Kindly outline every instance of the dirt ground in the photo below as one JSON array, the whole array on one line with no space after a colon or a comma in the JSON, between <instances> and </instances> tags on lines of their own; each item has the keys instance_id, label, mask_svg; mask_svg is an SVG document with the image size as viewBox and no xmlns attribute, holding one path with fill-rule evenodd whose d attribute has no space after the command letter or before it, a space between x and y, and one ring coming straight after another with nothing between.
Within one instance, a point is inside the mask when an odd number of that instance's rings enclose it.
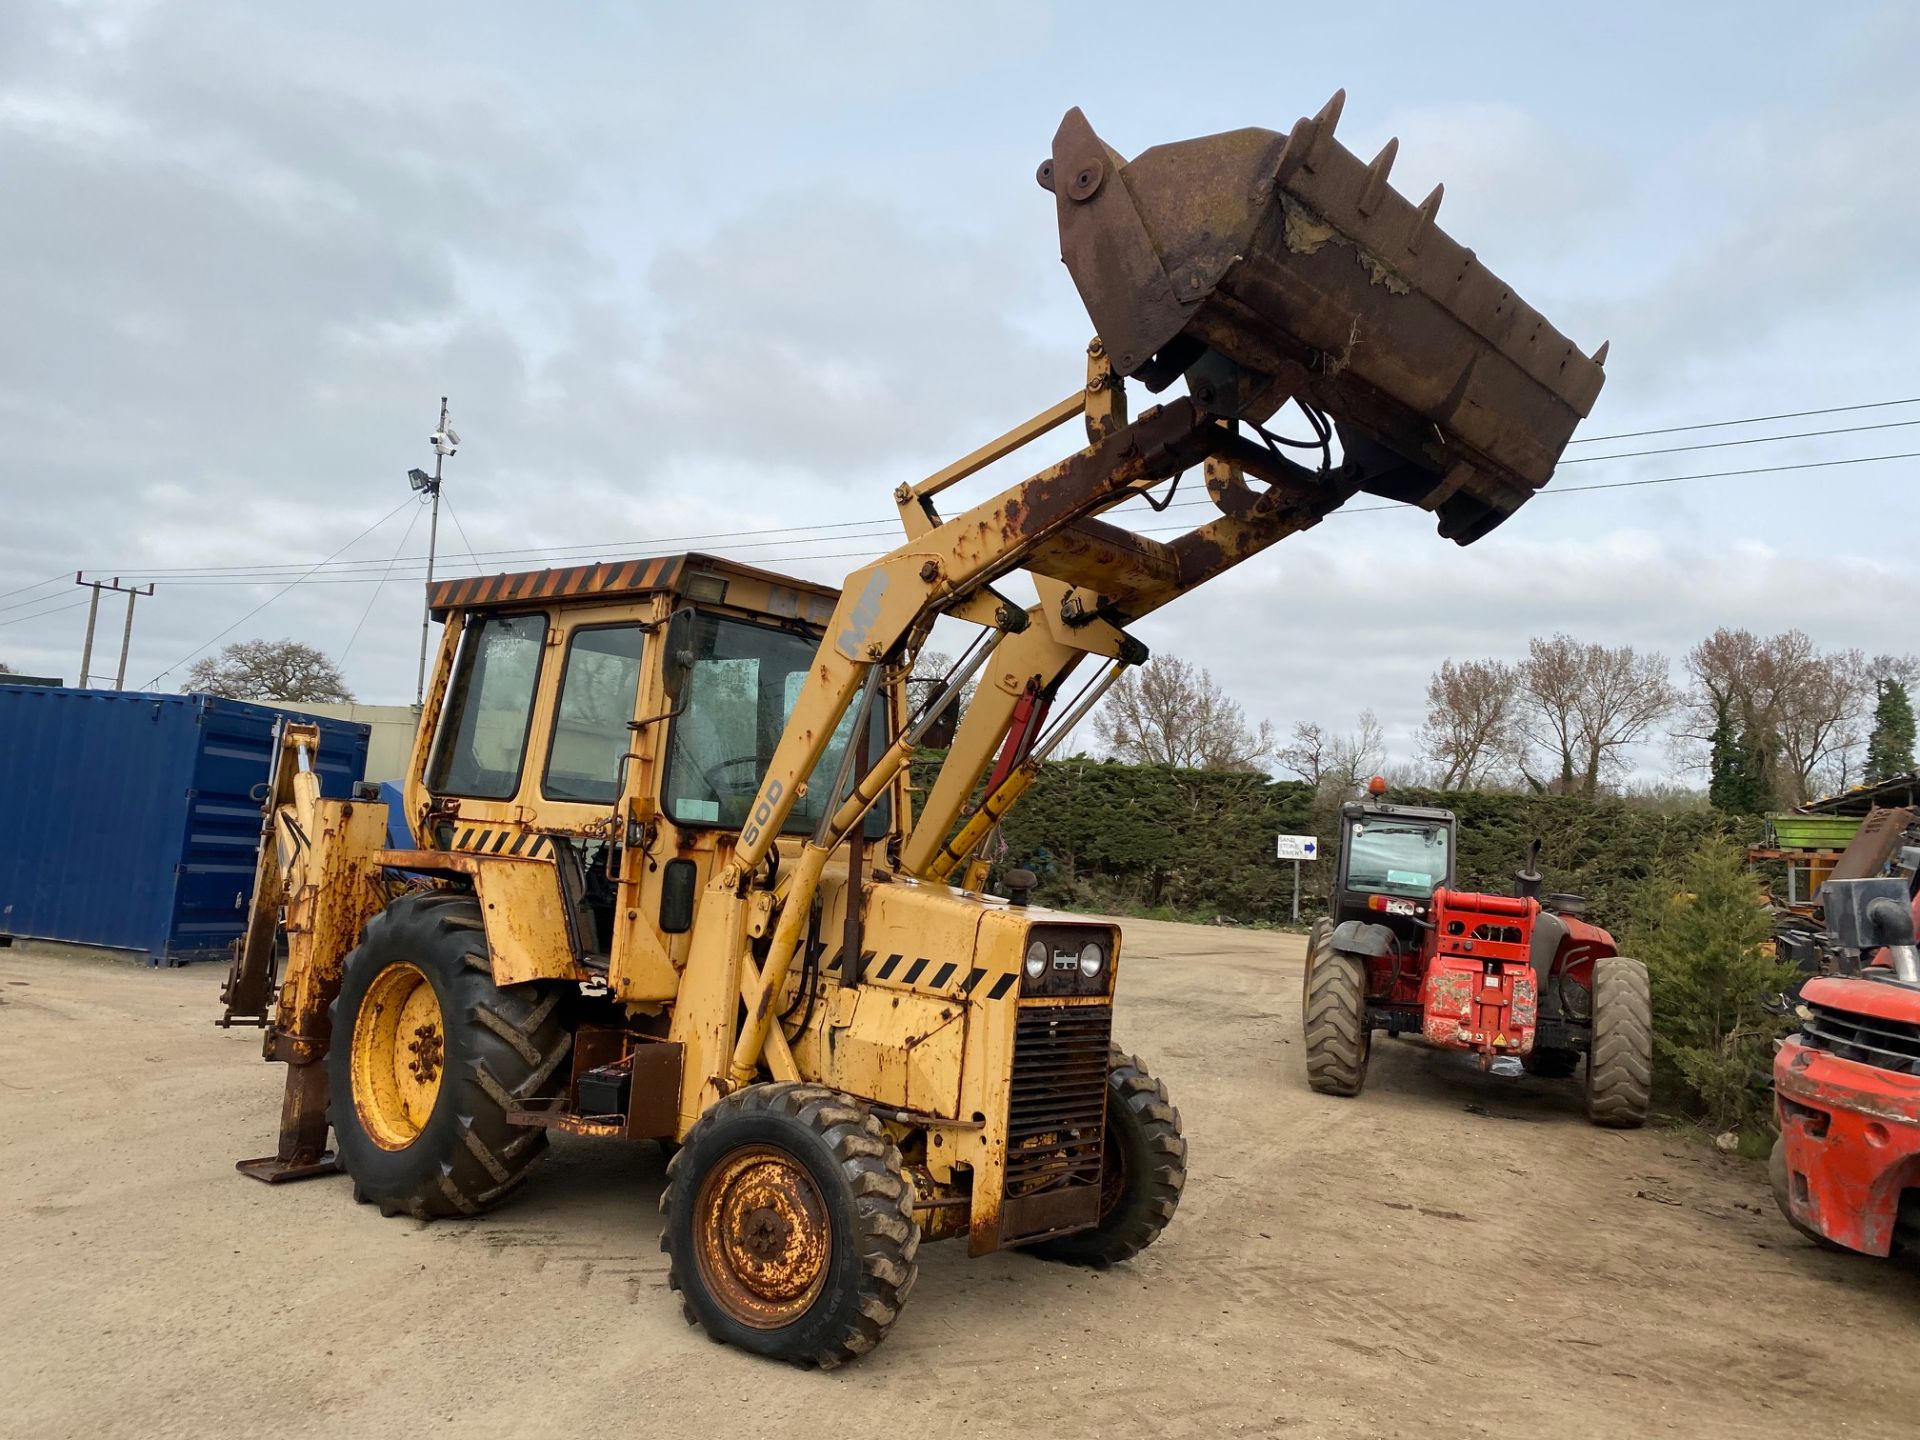
<instances>
[{"instance_id":1,"label":"dirt ground","mask_svg":"<svg viewBox=\"0 0 1920 1440\"><path fill-rule=\"evenodd\" d=\"M257 1060L258 1032L217 1031L214 968L159 972L94 957L0 950L0 1433L8 1437L571 1435L1265 1435L1335 1436L1912 1435L1919 1410L1920 1270L1817 1253L1774 1214L1761 1169L1671 1132L1606 1133L1582 1122L1572 1085L1484 1077L1452 1057L1381 1040L1364 1097L1332 1101L1305 1089L1298 1019L1302 943L1294 937L1130 922L1118 1032L1170 1085L1191 1142L1188 1190L1173 1227L1141 1258L1101 1274L1008 1254L971 1262L951 1244L926 1248L914 1300L877 1353L831 1374L796 1371L716 1346L681 1321L658 1252L660 1152L563 1141L510 1206L473 1223L388 1220L350 1201L344 1177L269 1189L234 1174L232 1161L271 1148L282 1071Z\"/></svg>"}]
</instances>

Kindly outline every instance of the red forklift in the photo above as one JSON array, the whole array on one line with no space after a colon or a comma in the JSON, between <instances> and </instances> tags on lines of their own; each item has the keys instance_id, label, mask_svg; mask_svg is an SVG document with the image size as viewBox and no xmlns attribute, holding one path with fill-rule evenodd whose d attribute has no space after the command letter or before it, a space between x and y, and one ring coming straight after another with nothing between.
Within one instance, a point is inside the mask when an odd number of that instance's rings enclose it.
<instances>
[{"instance_id":1,"label":"red forklift","mask_svg":"<svg viewBox=\"0 0 1920 1440\"><path fill-rule=\"evenodd\" d=\"M1448 809L1386 804L1384 779L1373 777L1367 800L1344 804L1330 914L1314 924L1302 995L1308 1079L1313 1091L1355 1097L1363 1086L1376 1030L1478 1055L1483 1070L1510 1056L1534 1076L1569 1079L1584 1062L1586 1110L1595 1125L1637 1128L1650 1112L1652 1069L1651 1005L1645 967L1619 955L1611 933L1583 919L1584 901L1569 894L1543 894L1536 840L1509 896L1454 888L1457 820Z\"/></svg>"},{"instance_id":2,"label":"red forklift","mask_svg":"<svg viewBox=\"0 0 1920 1440\"><path fill-rule=\"evenodd\" d=\"M1920 923L1920 870L1909 880L1887 877L1827 881L1821 892L1828 949L1840 959L1839 971L1807 979L1800 994L1800 1028L1782 1043L1773 1066L1778 1136L1769 1168L1775 1199L1783 1215L1804 1236L1824 1248L1885 1257L1898 1245L1920 1249L1920 955L1914 940Z\"/></svg>"}]
</instances>

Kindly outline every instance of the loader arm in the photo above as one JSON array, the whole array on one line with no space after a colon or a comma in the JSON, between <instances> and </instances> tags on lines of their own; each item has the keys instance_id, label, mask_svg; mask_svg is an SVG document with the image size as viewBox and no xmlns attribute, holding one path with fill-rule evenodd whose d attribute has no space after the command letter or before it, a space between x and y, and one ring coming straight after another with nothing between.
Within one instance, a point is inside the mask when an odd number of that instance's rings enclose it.
<instances>
[{"instance_id":1,"label":"loader arm","mask_svg":"<svg viewBox=\"0 0 1920 1440\"><path fill-rule=\"evenodd\" d=\"M1436 225L1440 189L1416 208L1388 185L1397 140L1367 165L1334 139L1345 93L1285 134L1251 129L1155 148L1128 162L1101 141L1078 109L1067 113L1037 179L1055 197L1063 259L1097 327L1087 387L897 497L908 540L848 578L728 864L717 871L707 894L731 934L742 934L746 891L855 699L879 666L906 667L940 614L996 628L989 676L899 857L907 874L946 874L963 855L947 839L1030 684L1050 700L1084 653L1137 663L1146 653L1121 627L1310 525L1363 489L1436 512L1442 534L1464 545L1490 531L1542 486L1601 387L1605 345L1589 359ZM924 722L902 732L862 777L839 779L788 883L763 965L727 946L749 1009L732 1050L727 1083L744 1085L756 1071L826 858L888 788L914 753ZM944 521L934 496L1083 412L1090 442L1076 453ZM1169 543L1116 527L1100 515L1197 466L1218 514ZM1318 469L1287 458L1263 423L1292 400L1320 438ZM1121 379L1128 375L1159 391L1184 376L1189 391L1127 422ZM1042 599L1032 612L1014 612L991 587L1016 568L1031 574ZM1030 756L981 808L1003 812L1033 778ZM953 701L969 669L929 702L923 722ZM971 825L966 847L991 827Z\"/></svg>"}]
</instances>

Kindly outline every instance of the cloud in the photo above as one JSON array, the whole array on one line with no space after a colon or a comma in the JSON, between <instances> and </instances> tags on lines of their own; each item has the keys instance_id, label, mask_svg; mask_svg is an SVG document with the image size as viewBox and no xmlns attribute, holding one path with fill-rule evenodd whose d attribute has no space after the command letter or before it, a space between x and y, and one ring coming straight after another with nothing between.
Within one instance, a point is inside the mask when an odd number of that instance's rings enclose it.
<instances>
[{"instance_id":1,"label":"cloud","mask_svg":"<svg viewBox=\"0 0 1920 1440\"><path fill-rule=\"evenodd\" d=\"M1380 715L1394 759L1414 759L1428 677L1444 657L1522 659L1530 638L1558 633L1665 655L1680 682L1684 654L1720 624L1772 633L1798 626L1832 649L1886 650L1887 626L1857 598L1900 583L1898 566L1863 554L1822 557L1822 568L1852 577L1847 587L1809 583L1806 556L1757 541L1730 545L1639 530L1601 529L1581 540L1539 541L1518 532L1520 519L1466 550L1435 543L1425 516L1378 511L1336 515L1134 628L1152 647L1203 664L1252 717L1271 719L1282 733L1298 720L1349 728L1362 707ZM1665 748L1656 744L1636 757L1642 767L1659 768Z\"/></svg>"}]
</instances>

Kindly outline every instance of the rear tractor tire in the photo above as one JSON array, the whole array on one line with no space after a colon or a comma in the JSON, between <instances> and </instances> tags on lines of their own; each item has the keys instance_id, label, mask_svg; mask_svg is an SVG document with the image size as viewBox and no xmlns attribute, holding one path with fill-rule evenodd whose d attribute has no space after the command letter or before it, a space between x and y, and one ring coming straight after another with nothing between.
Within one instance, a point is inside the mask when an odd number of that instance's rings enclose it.
<instances>
[{"instance_id":1,"label":"rear tractor tire","mask_svg":"<svg viewBox=\"0 0 1920 1440\"><path fill-rule=\"evenodd\" d=\"M1592 1028L1586 1075L1587 1112L1591 1123L1608 1128L1638 1128L1650 1115L1653 1065L1653 1028L1649 985L1646 967L1637 960L1614 956L1596 959L1593 969Z\"/></svg>"},{"instance_id":2,"label":"rear tractor tire","mask_svg":"<svg viewBox=\"0 0 1920 1440\"><path fill-rule=\"evenodd\" d=\"M884 1128L857 1100L817 1084L757 1084L727 1095L702 1114L668 1164L661 1249L669 1256L668 1285L681 1296L685 1318L718 1341L792 1363L831 1368L875 1348L896 1319L916 1279L920 1233L898 1149Z\"/></svg>"},{"instance_id":3,"label":"rear tractor tire","mask_svg":"<svg viewBox=\"0 0 1920 1440\"><path fill-rule=\"evenodd\" d=\"M1366 1020L1367 967L1361 957L1328 949L1317 955L1310 954L1303 1018L1309 1086L1318 1093L1348 1097L1359 1095L1363 1087L1370 1056L1371 1032Z\"/></svg>"},{"instance_id":4,"label":"rear tractor tire","mask_svg":"<svg viewBox=\"0 0 1920 1440\"><path fill-rule=\"evenodd\" d=\"M545 1130L509 1124L509 1105L558 1093L569 1079L564 1064L573 1040L562 1015L563 991L551 986L499 987L494 983L481 913L472 896L441 892L401 898L369 921L360 945L347 956L340 992L331 1009L333 1040L328 1053L329 1115L342 1167L352 1178L356 1200L377 1205L384 1215L406 1214L419 1219L477 1214L493 1207L515 1189L546 1144Z\"/></svg>"},{"instance_id":5,"label":"rear tractor tire","mask_svg":"<svg viewBox=\"0 0 1920 1440\"><path fill-rule=\"evenodd\" d=\"M1184 1188L1186 1149L1178 1109L1172 1105L1165 1084L1153 1078L1138 1059L1115 1048L1110 1052L1099 1219L1094 1227L1027 1246L1029 1253L1050 1260L1102 1268L1128 1260L1153 1243L1172 1220Z\"/></svg>"}]
</instances>

